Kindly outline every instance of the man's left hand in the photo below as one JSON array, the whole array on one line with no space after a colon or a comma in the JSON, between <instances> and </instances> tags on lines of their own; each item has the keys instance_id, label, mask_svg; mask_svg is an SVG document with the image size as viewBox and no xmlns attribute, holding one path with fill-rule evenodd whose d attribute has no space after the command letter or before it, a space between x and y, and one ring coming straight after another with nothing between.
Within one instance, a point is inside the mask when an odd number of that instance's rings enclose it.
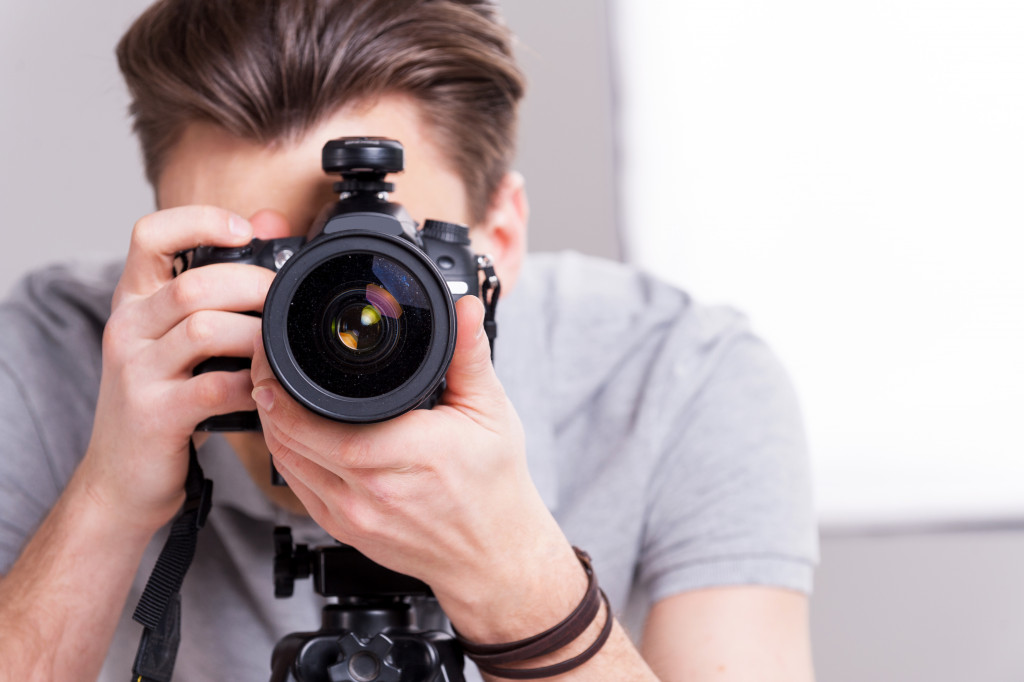
<instances>
[{"instance_id":1,"label":"man's left hand","mask_svg":"<svg viewBox=\"0 0 1024 682\"><path fill-rule=\"evenodd\" d=\"M431 586L448 615L466 636L483 641L508 641L540 631L536 622L557 623L575 607L585 590L586 578L569 544L537 492L527 469L522 425L493 370L488 341L482 327L484 309L478 298L467 296L457 301L458 329L456 348L447 375L447 389L440 403L431 410L414 410L389 421L367 425L343 424L318 416L297 403L274 378L258 336L252 367L254 392L267 443L278 469L313 518L334 537L390 569L419 578Z\"/></svg>"}]
</instances>

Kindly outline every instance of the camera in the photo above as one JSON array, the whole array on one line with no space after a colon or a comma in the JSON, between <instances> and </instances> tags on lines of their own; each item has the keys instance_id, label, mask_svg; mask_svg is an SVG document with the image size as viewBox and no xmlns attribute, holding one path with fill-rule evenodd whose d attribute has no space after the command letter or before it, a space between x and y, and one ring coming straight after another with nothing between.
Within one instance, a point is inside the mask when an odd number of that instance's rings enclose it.
<instances>
[{"instance_id":1,"label":"camera","mask_svg":"<svg viewBox=\"0 0 1024 682\"><path fill-rule=\"evenodd\" d=\"M324 207L304 237L256 240L240 247L201 246L176 254L174 273L217 263L251 264L276 272L262 308L262 339L271 370L290 395L313 412L343 423L372 423L394 418L411 410L435 406L445 387L444 380L454 352L457 324L454 302L466 295L480 296L485 307L484 328L492 347L496 333L494 315L501 287L490 258L471 252L468 226L429 219L420 228L401 205L388 200L394 185L385 178L404 169L404 149L397 140L357 137L331 140L322 148L323 171L342 176L334 187L340 198ZM315 591L336 600L324 607L319 631L291 633L277 643L272 660L272 682L315 682L330 680L357 682L463 682L463 655L427 584L388 570L345 545L310 548L292 543L288 528L275 529L275 595L290 596L296 578L313 577ZM238 412L209 418L197 426L198 431L260 430L257 412ZM251 366L249 358L213 357L199 363L193 372L244 370Z\"/></svg>"},{"instance_id":2,"label":"camera","mask_svg":"<svg viewBox=\"0 0 1024 682\"><path fill-rule=\"evenodd\" d=\"M324 207L305 236L253 241L244 246L232 248L201 246L177 255L176 272L216 263L238 263L262 266L277 272L263 308L262 338L270 366L280 383L299 403L318 414L340 422L367 423L388 420L418 407L433 407L444 389L444 378L454 351L456 332L455 301L465 295L479 295L486 305L485 327L492 342L496 332L493 313L501 287L489 259L471 252L468 226L430 219L420 228L402 206L387 199L395 185L385 181L386 175L404 170L404 149L397 140L361 137L330 140L322 150L323 171L342 176L334 187L340 199ZM259 429L255 411L214 416L199 425L198 430L219 431ZM244 369L250 362L243 358L212 358L198 365L195 372Z\"/></svg>"}]
</instances>

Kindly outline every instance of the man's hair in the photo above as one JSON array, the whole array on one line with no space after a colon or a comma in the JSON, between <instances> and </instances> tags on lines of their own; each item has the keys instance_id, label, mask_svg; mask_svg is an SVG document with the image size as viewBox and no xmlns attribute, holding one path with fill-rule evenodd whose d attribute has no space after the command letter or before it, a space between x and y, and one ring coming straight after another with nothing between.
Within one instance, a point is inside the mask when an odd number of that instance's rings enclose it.
<instances>
[{"instance_id":1,"label":"man's hair","mask_svg":"<svg viewBox=\"0 0 1024 682\"><path fill-rule=\"evenodd\" d=\"M117 58L133 100L130 109L141 145L147 177L154 187L171 151L190 122L210 122L240 138L263 144L298 138L345 105L367 103L380 95L403 94L413 98L440 151L451 161L467 189L472 220L483 220L491 198L514 157L517 107L525 83L512 54L512 38L491 1L466 0L160 0L139 17L117 45Z\"/></svg>"}]
</instances>

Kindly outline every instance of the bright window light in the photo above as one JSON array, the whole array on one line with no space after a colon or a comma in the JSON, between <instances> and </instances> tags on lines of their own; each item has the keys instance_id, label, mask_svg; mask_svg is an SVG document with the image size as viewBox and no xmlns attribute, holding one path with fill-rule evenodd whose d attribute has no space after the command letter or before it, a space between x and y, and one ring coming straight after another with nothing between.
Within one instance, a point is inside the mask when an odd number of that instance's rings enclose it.
<instances>
[{"instance_id":1,"label":"bright window light","mask_svg":"<svg viewBox=\"0 0 1024 682\"><path fill-rule=\"evenodd\" d=\"M813 452L819 511L827 524L988 519L1024 513L1024 3L995 0L876 0L852 3L733 0L620 0L612 17L619 56L623 216L630 259L691 291L700 301L731 304L745 311L786 363L801 395Z\"/></svg>"}]
</instances>

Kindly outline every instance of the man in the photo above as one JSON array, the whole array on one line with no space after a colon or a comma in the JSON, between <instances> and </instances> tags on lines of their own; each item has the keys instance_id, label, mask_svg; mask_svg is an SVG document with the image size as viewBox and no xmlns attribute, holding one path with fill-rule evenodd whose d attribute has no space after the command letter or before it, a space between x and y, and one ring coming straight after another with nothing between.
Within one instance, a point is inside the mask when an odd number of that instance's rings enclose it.
<instances>
[{"instance_id":1,"label":"man","mask_svg":"<svg viewBox=\"0 0 1024 682\"><path fill-rule=\"evenodd\" d=\"M516 642L561 623L580 603L589 582L572 545L591 553L596 576L612 603L558 651L511 663L529 670L566 661L593 647L609 617L613 632L593 657L556 678L587 680L811 679L806 606L814 548L803 445L788 385L770 356L734 314L697 307L684 295L620 266L569 256L524 259L527 202L522 179L509 171L521 83L506 33L490 3L452 0L235 2L170 0L153 5L124 36L117 53L134 99L132 110L160 210L136 223L124 269L95 274L54 271L37 276L3 310L3 463L0 517L0 675L10 679L124 679L139 634L129 615L183 495L190 436L199 421L216 414L257 408L265 431L210 438L199 450L203 466L216 483L214 508L183 590L183 641L176 671L179 679L265 679L272 643L289 631L315 629L321 601L309 594L278 602L270 596L270 527L283 522L314 544L340 539L384 566L425 580L461 636L485 644ZM507 294L499 304L498 364L492 368L478 299L459 300L457 343L441 404L368 427L331 422L302 409L275 380L261 347L258 319L238 313L260 309L274 273L250 265L220 264L171 275L174 253L201 244L238 247L252 239L302 234L333 193L317 162L323 142L345 135L398 138L406 147L406 167L392 196L418 221L433 218L470 225L474 251L491 253ZM191 374L195 364L211 356L252 356L252 371ZM616 613L644 624L638 648L617 621ZM290 487L269 486L270 453Z\"/></svg>"}]
</instances>

